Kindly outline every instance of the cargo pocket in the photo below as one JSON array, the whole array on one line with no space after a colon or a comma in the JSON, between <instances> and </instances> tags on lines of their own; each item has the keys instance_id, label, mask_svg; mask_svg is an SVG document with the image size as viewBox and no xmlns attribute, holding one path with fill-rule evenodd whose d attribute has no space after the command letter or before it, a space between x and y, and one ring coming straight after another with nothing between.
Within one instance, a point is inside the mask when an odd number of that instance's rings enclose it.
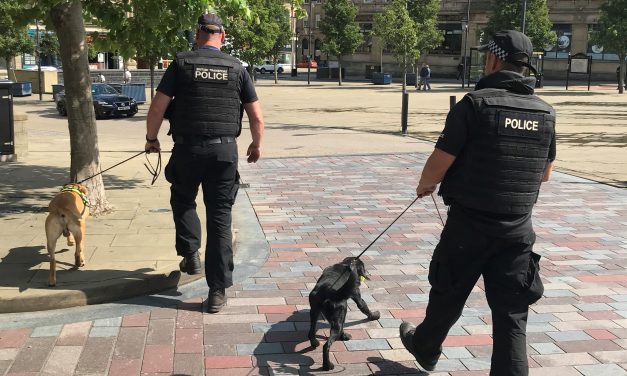
<instances>
[{"instance_id":1,"label":"cargo pocket","mask_svg":"<svg viewBox=\"0 0 627 376\"><path fill-rule=\"evenodd\" d=\"M166 181L167 181L172 184L174 183L174 179L173 162L173 158L170 158L164 169L164 174Z\"/></svg>"},{"instance_id":2,"label":"cargo pocket","mask_svg":"<svg viewBox=\"0 0 627 376\"><path fill-rule=\"evenodd\" d=\"M444 263L440 260L436 259L432 259L430 263L428 275L428 280L433 289L439 292L443 293L451 291L453 288L453 282L449 270Z\"/></svg>"},{"instance_id":3,"label":"cargo pocket","mask_svg":"<svg viewBox=\"0 0 627 376\"><path fill-rule=\"evenodd\" d=\"M236 171L235 180L230 193L229 197L231 205L234 205L239 189L240 185L240 175L238 171Z\"/></svg>"},{"instance_id":4,"label":"cargo pocket","mask_svg":"<svg viewBox=\"0 0 627 376\"><path fill-rule=\"evenodd\" d=\"M529 262L529 268L527 272L527 277L525 286L527 290L525 296L526 294L526 302L530 305L538 301L542 296L544 291L544 287L540 275L540 268L539 263L541 256L531 251Z\"/></svg>"}]
</instances>

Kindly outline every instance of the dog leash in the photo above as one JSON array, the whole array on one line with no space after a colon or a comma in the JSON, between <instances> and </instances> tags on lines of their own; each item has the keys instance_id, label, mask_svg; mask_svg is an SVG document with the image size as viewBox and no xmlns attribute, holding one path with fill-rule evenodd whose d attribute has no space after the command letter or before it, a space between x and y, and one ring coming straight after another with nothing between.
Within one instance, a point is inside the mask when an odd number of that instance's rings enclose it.
<instances>
[{"instance_id":1,"label":"dog leash","mask_svg":"<svg viewBox=\"0 0 627 376\"><path fill-rule=\"evenodd\" d=\"M435 207L437 211L439 217L443 226L444 226L444 222L441 214L435 199L432 193L431 196L431 197L433 201Z\"/></svg>"},{"instance_id":2,"label":"dog leash","mask_svg":"<svg viewBox=\"0 0 627 376\"><path fill-rule=\"evenodd\" d=\"M146 151L142 151L112 166L78 182L74 184L81 184L84 182L104 173L104 172L108 171L141 155L146 153L146 158L147 164L145 161L144 165L149 172L152 176L152 180L151 185L153 185L157 179L161 171L161 153L159 150L156 166L153 166L149 159Z\"/></svg>"}]
</instances>

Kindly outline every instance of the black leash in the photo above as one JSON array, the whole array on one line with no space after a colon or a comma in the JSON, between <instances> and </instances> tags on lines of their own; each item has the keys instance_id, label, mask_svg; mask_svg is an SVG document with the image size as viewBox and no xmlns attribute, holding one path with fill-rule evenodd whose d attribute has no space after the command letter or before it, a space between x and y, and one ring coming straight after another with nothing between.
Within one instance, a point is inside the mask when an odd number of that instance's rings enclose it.
<instances>
[{"instance_id":1,"label":"black leash","mask_svg":"<svg viewBox=\"0 0 627 376\"><path fill-rule=\"evenodd\" d=\"M418 197L416 197L402 213L380 234L354 259L359 259L379 238L403 215L418 199Z\"/></svg>"},{"instance_id":2,"label":"black leash","mask_svg":"<svg viewBox=\"0 0 627 376\"><path fill-rule=\"evenodd\" d=\"M84 182L104 173L104 172L108 171L141 155L146 153L146 157L147 165L145 162L144 165L152 176L152 181L151 185L154 185L154 183L157 179L161 171L161 154L159 150L158 154L158 158L156 167L153 167L149 159L146 151L142 151L127 159L112 166L76 183L76 184L80 184L84 183Z\"/></svg>"},{"instance_id":3,"label":"black leash","mask_svg":"<svg viewBox=\"0 0 627 376\"><path fill-rule=\"evenodd\" d=\"M437 211L439 217L443 226L444 226L444 222L441 214L435 199L432 193L431 196L431 197L433 201L435 207Z\"/></svg>"}]
</instances>

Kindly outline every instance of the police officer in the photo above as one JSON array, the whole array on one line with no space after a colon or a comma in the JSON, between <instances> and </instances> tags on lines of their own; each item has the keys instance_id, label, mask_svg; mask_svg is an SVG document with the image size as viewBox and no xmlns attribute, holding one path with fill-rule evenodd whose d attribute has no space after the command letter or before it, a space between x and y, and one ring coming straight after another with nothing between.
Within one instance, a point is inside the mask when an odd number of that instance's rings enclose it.
<instances>
[{"instance_id":1,"label":"police officer","mask_svg":"<svg viewBox=\"0 0 627 376\"><path fill-rule=\"evenodd\" d=\"M406 322L400 326L400 337L406 349L413 354L420 366L429 371L434 369L441 353L442 345L450 329L460 317L465 303L479 277L483 275L486 297L492 313L493 347L490 376L529 375L526 348L526 327L529 305L541 298L543 287L539 275L539 256L531 251L536 238L531 224L531 213L538 196L541 182L548 181L555 155L555 113L552 107L534 95L535 78L523 76L527 69L534 70L528 63L533 50L530 39L520 32L508 30L496 33L488 45L482 47L486 52L485 76L477 84L475 90L466 95L449 113L442 133L425 165L416 190L419 197L431 195L441 181L439 193L449 207L448 217L430 264L428 277L431 287L425 319L417 328Z\"/></svg>"},{"instance_id":2,"label":"police officer","mask_svg":"<svg viewBox=\"0 0 627 376\"><path fill-rule=\"evenodd\" d=\"M222 21L216 14L205 14L199 17L196 35L196 47L194 51L178 53L175 60L168 67L158 87L147 116L147 129L145 151L160 151L160 145L157 137L166 109L174 96L170 123L174 144L171 157L165 169L165 177L171 184L171 202L176 232L176 253L184 257L180 264L181 271L190 274L201 274L201 264L198 251L201 243L201 228L195 201L200 184L202 186L204 203L206 208L207 236L205 262L205 273L209 290L207 306L208 313L217 313L226 303L226 288L232 286L233 257L231 227L231 210L239 187L238 158L236 138L241 132L242 106L248 115L252 139L247 151L248 163L256 162L260 158L264 123L260 105L251 79L238 60L219 51L226 37Z\"/></svg>"}]
</instances>

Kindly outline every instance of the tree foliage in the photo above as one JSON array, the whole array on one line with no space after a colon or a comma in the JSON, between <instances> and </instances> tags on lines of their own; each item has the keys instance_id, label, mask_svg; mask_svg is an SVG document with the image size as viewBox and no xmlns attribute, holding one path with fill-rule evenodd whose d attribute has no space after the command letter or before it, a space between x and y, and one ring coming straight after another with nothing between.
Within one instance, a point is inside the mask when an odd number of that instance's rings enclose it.
<instances>
[{"instance_id":1,"label":"tree foliage","mask_svg":"<svg viewBox=\"0 0 627 376\"><path fill-rule=\"evenodd\" d=\"M324 42L322 46L322 51L330 55L338 56L339 66L339 86L342 82L341 65L341 60L342 56L353 53L363 42L363 38L359 28L355 21L358 10L351 0L325 0L323 7L325 16L320 22L320 28L324 36Z\"/></svg>"},{"instance_id":2,"label":"tree foliage","mask_svg":"<svg viewBox=\"0 0 627 376\"><path fill-rule=\"evenodd\" d=\"M418 47L418 43L417 26L410 16L407 8L405 0L393 0L392 4L385 9L382 13L376 14L374 18L375 24L373 32L376 36L380 37L385 48L391 51L403 69L404 77L408 66L421 55ZM405 78L403 78L403 90L405 90Z\"/></svg>"},{"instance_id":3,"label":"tree foliage","mask_svg":"<svg viewBox=\"0 0 627 376\"><path fill-rule=\"evenodd\" d=\"M229 12L225 18L227 41L223 49L236 56L248 64L251 71L254 65L262 63L264 59L268 58L278 43L285 40L284 32L289 29L289 22L288 11L281 0L249 0L248 5L252 15L250 19L243 18ZM287 37L289 42L289 30Z\"/></svg>"},{"instance_id":4,"label":"tree foliage","mask_svg":"<svg viewBox=\"0 0 627 376\"><path fill-rule=\"evenodd\" d=\"M592 38L592 42L597 45L602 46L606 51L610 51L617 54L620 62L619 79L620 80L619 89L620 94L624 92L624 79L626 70L627 44L627 0L607 0L601 7L598 22L598 31L593 34Z\"/></svg>"},{"instance_id":5,"label":"tree foliage","mask_svg":"<svg viewBox=\"0 0 627 376\"><path fill-rule=\"evenodd\" d=\"M552 24L549 18L549 13L547 4L547 0L527 0L526 16L525 20L525 34L530 38L535 49L541 50L546 46L553 45L556 41L556 35L551 30ZM489 20L484 32L486 37L500 30L521 30L522 26L522 1L515 1L513 2L496 0L493 4L494 11Z\"/></svg>"},{"instance_id":6,"label":"tree foliage","mask_svg":"<svg viewBox=\"0 0 627 376\"><path fill-rule=\"evenodd\" d=\"M417 44L417 48L421 53L430 49L438 47L442 42L444 38L443 34L438 28L438 24L437 19L440 8L440 0L407 0L407 9L411 18L416 23L416 32L418 39Z\"/></svg>"},{"instance_id":7,"label":"tree foliage","mask_svg":"<svg viewBox=\"0 0 627 376\"><path fill-rule=\"evenodd\" d=\"M0 57L6 61L7 71L9 75L9 79L16 80L11 62L13 57L19 54L26 53L33 54L35 49L34 41L27 35L27 24L14 16L14 13L20 9L15 2L11 0L0 1Z\"/></svg>"}]
</instances>

